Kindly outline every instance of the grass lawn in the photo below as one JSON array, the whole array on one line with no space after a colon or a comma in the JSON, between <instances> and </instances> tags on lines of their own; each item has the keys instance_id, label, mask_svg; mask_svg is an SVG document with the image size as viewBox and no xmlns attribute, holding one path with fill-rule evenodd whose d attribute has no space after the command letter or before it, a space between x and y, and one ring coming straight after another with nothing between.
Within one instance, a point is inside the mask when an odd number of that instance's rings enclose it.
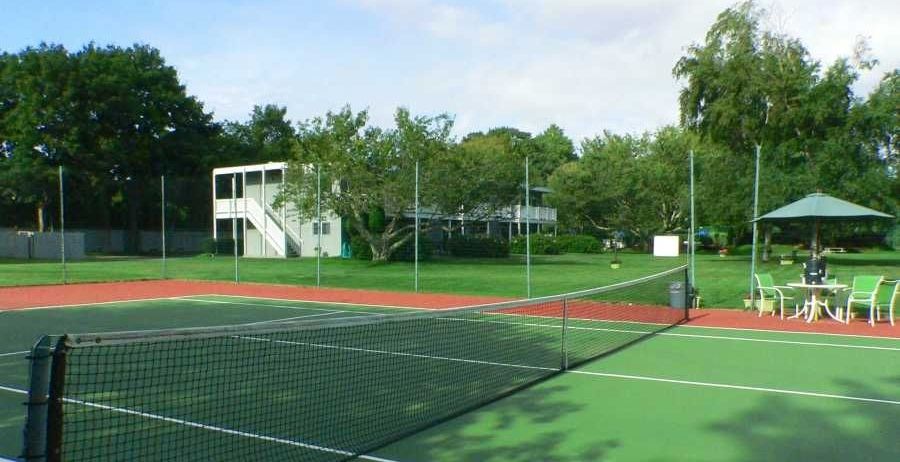
<instances>
[{"instance_id":1,"label":"grass lawn","mask_svg":"<svg viewBox=\"0 0 900 462\"><path fill-rule=\"evenodd\" d=\"M610 254L594 255L572 254L556 256L534 256L532 268L532 296L547 295L608 284L658 272L684 263L685 259L655 258L647 254L621 253L622 268L613 270L607 265L612 258ZM420 265L420 290L428 292L524 297L526 292L524 259L518 255L505 259L433 259ZM749 256L697 255L697 282L705 307L740 307L749 285ZM405 291L413 291L413 266L410 262L375 265L361 261L330 258L322 261L321 280L322 286ZM161 277L162 263L160 259L95 257L68 264L69 282L157 279ZM316 262L313 258L277 259L242 259L238 262L241 282L315 285ZM829 259L829 271L843 283L848 283L857 274L879 274L891 279L900 278L900 253L893 251L868 251L863 253L831 255ZM234 280L234 261L230 257L174 257L167 261L167 278L215 280ZM0 260L0 286L61 283L62 268L58 262L23 262L19 260ZM801 271L800 260L789 266L781 266L776 256L769 262L761 263L759 272L771 272L778 284L799 279Z\"/></svg>"}]
</instances>

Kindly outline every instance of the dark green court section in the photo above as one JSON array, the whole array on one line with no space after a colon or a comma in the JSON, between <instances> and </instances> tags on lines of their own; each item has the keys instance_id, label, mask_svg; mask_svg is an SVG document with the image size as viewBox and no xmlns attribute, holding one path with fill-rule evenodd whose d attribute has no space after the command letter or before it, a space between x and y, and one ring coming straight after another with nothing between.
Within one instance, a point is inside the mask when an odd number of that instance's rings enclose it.
<instances>
[{"instance_id":1,"label":"dark green court section","mask_svg":"<svg viewBox=\"0 0 900 462\"><path fill-rule=\"evenodd\" d=\"M305 303L250 299L239 297L205 296L191 298L155 300L32 310L0 311L0 356L0 376L0 386L21 390L27 387L27 364L23 355L7 355L15 352L29 350L40 336L49 333L88 332L102 332L210 326L262 322L289 318L310 319L362 316L384 313L395 313L398 309L391 309L315 303ZM18 456L21 449L21 430L23 423L25 395L0 389L0 457Z\"/></svg>"},{"instance_id":2,"label":"dark green court section","mask_svg":"<svg viewBox=\"0 0 900 462\"><path fill-rule=\"evenodd\" d=\"M778 460L856 461L900 460L900 340L828 335L681 327L665 330L612 355L596 360L504 399L376 451L375 456L399 462L452 461L743 461ZM234 324L307 316L316 319L397 313L397 309L206 296L187 300L168 300L0 313L0 354L24 350L42 333L128 330ZM24 395L0 390L0 456L19 455ZM586 342L608 336L655 330L660 326L571 319L578 334L569 341ZM0 385L18 389L25 387L25 362L17 356L0 356ZM555 336L560 322L549 316L525 319L530 328ZM403 368L429 370L436 358L402 357ZM502 315L480 320L505 322ZM285 354L292 354L293 346L285 345ZM493 367L484 367L484 374L493 374ZM376 346L388 351L390 344Z\"/></svg>"}]
</instances>

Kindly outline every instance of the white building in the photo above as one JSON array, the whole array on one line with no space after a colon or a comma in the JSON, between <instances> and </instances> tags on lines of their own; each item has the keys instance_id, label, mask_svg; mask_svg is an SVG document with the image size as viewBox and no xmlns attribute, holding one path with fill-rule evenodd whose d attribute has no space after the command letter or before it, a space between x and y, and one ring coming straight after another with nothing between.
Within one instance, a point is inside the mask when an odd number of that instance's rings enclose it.
<instances>
[{"instance_id":1,"label":"white building","mask_svg":"<svg viewBox=\"0 0 900 462\"><path fill-rule=\"evenodd\" d=\"M341 254L343 238L340 218L326 211L322 212L322 233L319 237L318 222L308 220L302 221L292 204L275 208L275 199L284 186L287 164L283 162L219 168L214 169L212 174L213 220L213 235L214 239L236 237L243 245L243 255L251 257L269 257L284 258L290 256L315 256L320 236L323 256L336 256Z\"/></svg>"},{"instance_id":2,"label":"white building","mask_svg":"<svg viewBox=\"0 0 900 462\"><path fill-rule=\"evenodd\" d=\"M317 223L313 220L301 220L293 204L275 208L275 199L284 186L287 164L283 162L218 168L212 172L213 222L213 235L215 239L236 237L243 246L243 256L262 257L314 256L321 237L322 256L338 256L349 251L349 236L345 236L341 218L328 211L322 210L322 232L320 237ZM420 216L446 220L456 232L464 234L486 234L510 238L526 232L526 224L531 223L531 233L556 231L557 217L556 209L543 206L543 196L551 190L541 187L531 187L531 207L519 204L498 211L488 218L473 220L464 215L438 216L426 208L420 211ZM438 231L430 234L432 240L440 242L444 236ZM404 214L406 220L414 219L413 210Z\"/></svg>"}]
</instances>

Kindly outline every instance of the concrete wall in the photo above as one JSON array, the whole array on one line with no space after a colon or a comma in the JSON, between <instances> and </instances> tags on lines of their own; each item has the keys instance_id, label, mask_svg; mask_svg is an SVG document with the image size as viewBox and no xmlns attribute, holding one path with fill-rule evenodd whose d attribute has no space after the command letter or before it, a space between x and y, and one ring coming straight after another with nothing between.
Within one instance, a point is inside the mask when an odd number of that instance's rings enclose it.
<instances>
[{"instance_id":1,"label":"concrete wall","mask_svg":"<svg viewBox=\"0 0 900 462\"><path fill-rule=\"evenodd\" d=\"M20 234L16 230L0 229L0 257L9 258L59 260L61 253L60 233L49 232L41 233L34 232L30 235ZM84 234L76 231L65 233L66 259L76 260L85 258Z\"/></svg>"},{"instance_id":2,"label":"concrete wall","mask_svg":"<svg viewBox=\"0 0 900 462\"><path fill-rule=\"evenodd\" d=\"M14 231L8 230L2 230L0 233L0 258L6 258L27 259L30 255L30 251L31 239L27 236L20 235Z\"/></svg>"}]
</instances>

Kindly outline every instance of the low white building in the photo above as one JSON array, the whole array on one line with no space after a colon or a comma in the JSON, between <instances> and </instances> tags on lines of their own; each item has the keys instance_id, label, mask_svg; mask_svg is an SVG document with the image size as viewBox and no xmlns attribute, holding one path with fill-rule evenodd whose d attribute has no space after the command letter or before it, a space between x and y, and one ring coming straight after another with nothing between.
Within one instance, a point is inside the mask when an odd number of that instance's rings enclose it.
<instances>
[{"instance_id":1,"label":"low white building","mask_svg":"<svg viewBox=\"0 0 900 462\"><path fill-rule=\"evenodd\" d=\"M236 237L243 247L243 255L253 257L314 256L321 237L322 256L338 256L349 252L349 236L345 236L342 218L326 210L322 211L322 232L320 237L317 222L313 220L302 220L293 205L289 203L282 207L275 207L275 199L283 189L287 164L283 162L217 168L212 171L213 223L213 235L215 239ZM463 234L486 234L510 238L525 233L526 222L531 224L531 233L556 231L557 217L556 209L543 206L543 196L551 191L542 187L531 187L531 207L519 204L498 211L489 217L473 220L462 214L449 216L439 215L423 207L419 217L427 216L433 219L447 220L449 227ZM442 232L430 233L434 241L442 241ZM411 210L404 214L405 219L412 220L415 213Z\"/></svg>"},{"instance_id":2,"label":"low white building","mask_svg":"<svg viewBox=\"0 0 900 462\"><path fill-rule=\"evenodd\" d=\"M287 164L282 161L273 163L217 168L212 171L213 223L213 235L215 239L236 237L243 247L243 255L250 257L267 257L284 258L290 256L315 256L320 237L323 256L337 256L341 254L343 238L340 217L323 210L321 237L316 220L301 220L294 206L289 203L282 207L275 207L275 199L284 186Z\"/></svg>"}]
</instances>

